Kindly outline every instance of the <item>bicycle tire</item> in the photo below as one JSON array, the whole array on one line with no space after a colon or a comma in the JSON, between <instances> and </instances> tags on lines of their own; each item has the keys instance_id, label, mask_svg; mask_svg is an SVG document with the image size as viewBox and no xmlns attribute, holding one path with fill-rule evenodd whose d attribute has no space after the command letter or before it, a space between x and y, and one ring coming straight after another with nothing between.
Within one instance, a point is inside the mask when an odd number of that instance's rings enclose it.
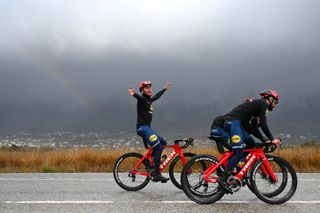
<instances>
[{"instance_id":1,"label":"bicycle tire","mask_svg":"<svg viewBox=\"0 0 320 213\"><path fill-rule=\"evenodd\" d=\"M282 165L281 168L285 168L286 172L290 173L292 183L289 189L289 191L282 196L280 197L275 197L281 194L288 185L288 181L289 179L288 175L283 175L286 179L286 183L284 187L285 188L279 188L279 191L275 191L273 195L271 196L264 195L264 193L260 191L258 185L257 187L257 182L256 175L258 170L263 163L262 159L258 161L253 165L250 176L250 183L253 191L259 199L267 203L272 204L281 204L287 201L292 198L296 191L298 182L296 173L293 167L285 160L279 157L273 156L272 157L274 161L278 161L278 165Z\"/></svg>"},{"instance_id":2,"label":"bicycle tire","mask_svg":"<svg viewBox=\"0 0 320 213\"><path fill-rule=\"evenodd\" d=\"M169 169L169 175L172 182L177 188L182 190L181 182L181 178L179 177L180 178L175 177L175 173L176 175L177 173L175 170L176 167L178 162L182 159L180 158L182 157L178 156L174 158L171 163ZM197 155L193 153L185 152L187 153L183 153L184 156L190 158L194 157L195 156ZM182 167L181 171L183 169ZM188 162L188 159L187 160ZM181 175L181 172L180 173Z\"/></svg>"},{"instance_id":3,"label":"bicycle tire","mask_svg":"<svg viewBox=\"0 0 320 213\"><path fill-rule=\"evenodd\" d=\"M115 162L113 170L113 175L116 182L120 187L128 191L136 191L140 190L146 186L149 182L150 181L150 177L149 176L145 176L139 175L139 177L142 177L141 184L140 184L136 186L129 186L125 184L123 179L122 176L127 178L130 181L135 182L135 180L136 176L131 174L131 178L130 176L130 172L131 168L132 167L143 157L141 154L137 153L128 153L123 155ZM141 163L143 164L143 168L140 168L147 172L151 167L148 161L146 160L145 160ZM129 158L133 158L128 161L133 163L131 167L131 164L129 167L125 165L123 166L125 167L120 169L121 163L123 163L123 161ZM124 174L121 176L120 178L120 174ZM128 176L129 178L125 177ZM133 159L136 158L136 160Z\"/></svg>"},{"instance_id":4,"label":"bicycle tire","mask_svg":"<svg viewBox=\"0 0 320 213\"><path fill-rule=\"evenodd\" d=\"M281 184L275 191L267 193L261 193L265 196L271 198L276 196L280 194L285 188L287 184L287 177L286 168L282 166L284 165L280 165L278 166L282 169L282 173L283 175ZM254 193L254 189L253 191L250 181L250 176L251 170L249 170L248 173L249 173L249 177L247 182L246 183L249 189ZM273 162L277 163L277 161L274 161L274 156L270 155L266 155L267 158L269 162Z\"/></svg>"},{"instance_id":5,"label":"bicycle tire","mask_svg":"<svg viewBox=\"0 0 320 213\"><path fill-rule=\"evenodd\" d=\"M191 167L197 163L200 163L200 170L206 171L205 170L211 165L207 166L203 166L208 164L204 161L207 161L209 165L210 164L218 164L219 161L214 156L206 155L197 155L188 161L183 170L181 174L181 183L184 193L193 201L200 204L210 204L215 202L219 200L224 196L225 192L219 187L218 183L214 183L215 188L213 192L209 193L198 192L194 190L196 189L194 188L200 188L201 186L200 187L192 186L189 181L188 177L192 175L192 170L197 171ZM201 179L197 185L202 184L204 188L205 188L204 184L208 184L210 183L200 183ZM195 176L197 180L197 176L201 175L201 172L200 174L196 173Z\"/></svg>"}]
</instances>

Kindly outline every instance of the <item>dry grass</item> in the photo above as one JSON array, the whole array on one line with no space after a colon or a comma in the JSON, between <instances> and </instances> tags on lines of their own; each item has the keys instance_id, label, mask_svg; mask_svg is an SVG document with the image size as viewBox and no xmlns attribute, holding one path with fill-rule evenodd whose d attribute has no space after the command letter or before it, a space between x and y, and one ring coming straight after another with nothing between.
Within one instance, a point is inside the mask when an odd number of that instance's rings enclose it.
<instances>
[{"instance_id":1,"label":"dry grass","mask_svg":"<svg viewBox=\"0 0 320 213\"><path fill-rule=\"evenodd\" d=\"M274 155L281 157L285 159L291 163L297 172L320 172L320 146L301 146L298 148L292 147L279 150L274 153Z\"/></svg>"},{"instance_id":2,"label":"dry grass","mask_svg":"<svg viewBox=\"0 0 320 213\"><path fill-rule=\"evenodd\" d=\"M112 171L113 164L118 157L124 153L124 151L114 150L109 150L107 151L103 150L85 149L80 150L30 150L26 151L22 150L0 150L0 172L108 172Z\"/></svg>"},{"instance_id":3,"label":"dry grass","mask_svg":"<svg viewBox=\"0 0 320 213\"><path fill-rule=\"evenodd\" d=\"M113 149L105 150L88 149L74 150L9 150L0 149L0 172L112 172L114 162L123 154L130 151L127 149L117 150ZM281 157L289 161L295 168L297 172L320 172L320 146L312 144L310 145L303 145L295 147L288 147L278 151L273 154ZM218 152L212 149L206 149L202 148L200 149L189 149L187 151L199 154L210 154L219 157Z\"/></svg>"}]
</instances>

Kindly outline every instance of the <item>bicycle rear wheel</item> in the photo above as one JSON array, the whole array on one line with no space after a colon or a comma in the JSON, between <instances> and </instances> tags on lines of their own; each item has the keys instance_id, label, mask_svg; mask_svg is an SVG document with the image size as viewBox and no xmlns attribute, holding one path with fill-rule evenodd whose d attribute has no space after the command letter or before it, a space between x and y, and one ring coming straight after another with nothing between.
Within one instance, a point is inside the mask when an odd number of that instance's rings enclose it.
<instances>
[{"instance_id":1,"label":"bicycle rear wheel","mask_svg":"<svg viewBox=\"0 0 320 213\"><path fill-rule=\"evenodd\" d=\"M170 165L169 170L169 172L170 178L172 182L177 188L182 189L181 184L181 180L180 182L181 177L181 173L184 167L184 165L182 161L180 156L176 156L178 157L174 158ZM197 155L193 153L184 153L184 157L186 158L187 162L193 157Z\"/></svg>"},{"instance_id":2,"label":"bicycle rear wheel","mask_svg":"<svg viewBox=\"0 0 320 213\"><path fill-rule=\"evenodd\" d=\"M296 190L297 186L297 177L296 173L294 169L288 162L283 159L279 157L272 156L268 156L268 160L274 173L278 179L274 182L269 175L265 175L262 171L263 161L257 161L254 165L251 171L250 178L250 183L253 191L259 199L267 203L272 204L280 204L285 202L289 200L294 194Z\"/></svg>"},{"instance_id":3,"label":"bicycle rear wheel","mask_svg":"<svg viewBox=\"0 0 320 213\"><path fill-rule=\"evenodd\" d=\"M225 193L220 187L218 183L207 182L202 178L204 173L210 166L218 164L218 160L214 157L209 155L198 155L189 160L185 166L181 174L181 182L184 193L193 201L200 204L210 204L215 202L221 199ZM210 179L217 178L218 180L218 174L219 176L224 169L220 167L210 175Z\"/></svg>"},{"instance_id":4,"label":"bicycle rear wheel","mask_svg":"<svg viewBox=\"0 0 320 213\"><path fill-rule=\"evenodd\" d=\"M137 191L143 188L148 184L150 180L149 176L140 175L138 174L134 174L131 172L132 168L136 165L143 156L141 154L137 153L127 153L119 158L116 162L114 166L113 172L114 178L117 184L122 188L129 191ZM145 160L137 167L136 171L139 172L144 172L148 173L151 169L149 162Z\"/></svg>"}]
</instances>

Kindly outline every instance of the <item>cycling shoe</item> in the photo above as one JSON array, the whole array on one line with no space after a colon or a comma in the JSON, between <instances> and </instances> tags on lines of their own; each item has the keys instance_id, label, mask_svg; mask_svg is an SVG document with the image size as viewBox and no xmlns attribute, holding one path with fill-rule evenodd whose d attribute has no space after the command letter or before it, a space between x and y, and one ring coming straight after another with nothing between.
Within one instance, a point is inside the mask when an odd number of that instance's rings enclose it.
<instances>
[{"instance_id":1,"label":"cycling shoe","mask_svg":"<svg viewBox=\"0 0 320 213\"><path fill-rule=\"evenodd\" d=\"M160 174L155 176L154 175L153 180L154 182L158 182L161 181L161 183L165 183L170 179L163 176Z\"/></svg>"},{"instance_id":2,"label":"cycling shoe","mask_svg":"<svg viewBox=\"0 0 320 213\"><path fill-rule=\"evenodd\" d=\"M218 179L217 181L218 183L226 193L228 193L233 194L232 190L231 190L225 181L221 179Z\"/></svg>"}]
</instances>

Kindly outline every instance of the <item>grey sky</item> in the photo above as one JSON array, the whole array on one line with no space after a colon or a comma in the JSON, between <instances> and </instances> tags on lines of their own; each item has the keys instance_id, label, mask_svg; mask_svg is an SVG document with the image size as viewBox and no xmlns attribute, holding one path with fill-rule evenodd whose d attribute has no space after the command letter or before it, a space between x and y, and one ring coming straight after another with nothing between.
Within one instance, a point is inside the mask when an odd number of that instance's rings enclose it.
<instances>
[{"instance_id":1,"label":"grey sky","mask_svg":"<svg viewBox=\"0 0 320 213\"><path fill-rule=\"evenodd\" d=\"M245 97L254 96L261 90L269 87L280 91L282 99L278 112L274 113L277 118L283 116L287 121L288 112L297 107L298 113L307 107L311 110L320 106L319 84L320 74L320 26L319 1L287 0L255 1L251 0L239 1L235 0L205 1L152 1L148 0L140 1L119 0L115 1L0 1L0 117L0 127L3 132L24 130L37 131L46 131L69 128L73 130L134 129L135 115L135 101L128 97L126 90L129 85L137 86L138 82L145 79L153 80L155 89L160 89L167 80L173 82L173 88L157 105L155 124L163 128L173 117L177 123L188 116L189 110L193 112L188 121L190 128L201 124L201 128L208 126L214 116L226 112ZM299 116L299 122L314 126L319 114L313 115L305 111L306 116ZM112 120L119 120L116 127L112 126ZM169 120L160 120L160 115Z\"/></svg>"}]
</instances>

